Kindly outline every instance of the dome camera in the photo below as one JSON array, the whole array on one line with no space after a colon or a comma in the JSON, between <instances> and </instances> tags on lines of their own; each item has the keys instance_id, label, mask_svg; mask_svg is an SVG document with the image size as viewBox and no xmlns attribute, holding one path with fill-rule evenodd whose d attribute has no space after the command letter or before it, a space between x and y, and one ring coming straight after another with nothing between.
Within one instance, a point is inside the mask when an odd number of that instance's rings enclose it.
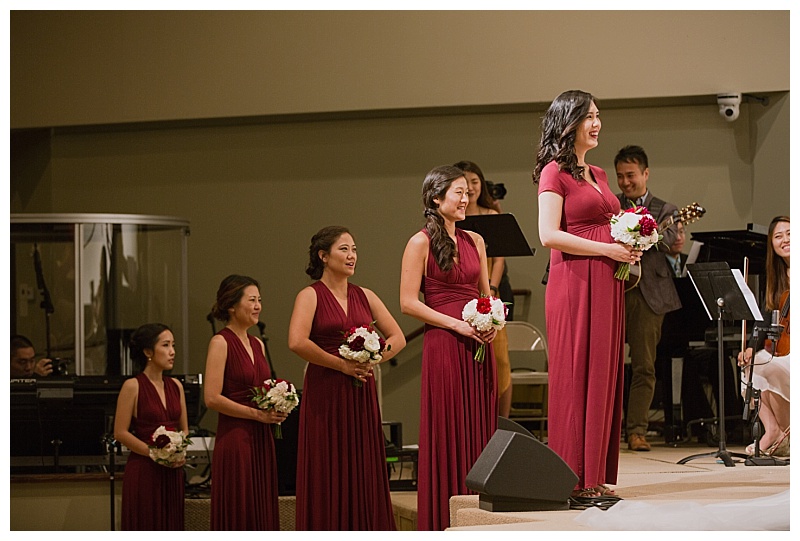
<instances>
[{"instance_id":1,"label":"dome camera","mask_svg":"<svg viewBox=\"0 0 800 541\"><path fill-rule=\"evenodd\" d=\"M731 93L719 94L717 96L717 100L719 107L719 113L724 119L730 122L735 121L739 115L739 108L742 98L742 94L737 92L729 92Z\"/></svg>"}]
</instances>

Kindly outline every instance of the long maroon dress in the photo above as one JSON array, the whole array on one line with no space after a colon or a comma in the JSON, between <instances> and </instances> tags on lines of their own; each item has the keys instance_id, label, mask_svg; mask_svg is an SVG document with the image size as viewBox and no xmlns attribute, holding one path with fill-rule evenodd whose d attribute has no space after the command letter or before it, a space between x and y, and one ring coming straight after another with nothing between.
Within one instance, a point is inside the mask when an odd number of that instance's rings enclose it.
<instances>
[{"instance_id":1,"label":"long maroon dress","mask_svg":"<svg viewBox=\"0 0 800 541\"><path fill-rule=\"evenodd\" d=\"M272 425L230 416L220 413L212 461L211 530L279 530L278 485L274 443L272 435ZM259 339L248 334L254 357L254 363L244 346L234 332L226 327L218 333L225 338L228 347L222 395L237 403L255 407L251 401L250 388L261 385L272 376Z\"/></svg>"},{"instance_id":2,"label":"long maroon dress","mask_svg":"<svg viewBox=\"0 0 800 541\"><path fill-rule=\"evenodd\" d=\"M172 468L158 464L148 457L131 452L124 470L121 518L121 530L184 530L184 473L182 468ZM143 372L136 376L139 386L137 405L137 416L132 419L130 432L148 445L152 445L152 434L162 425L171 430L179 430L181 413L180 388L170 377L163 377L166 402L166 409L155 387Z\"/></svg>"},{"instance_id":3,"label":"long maroon dress","mask_svg":"<svg viewBox=\"0 0 800 541\"><path fill-rule=\"evenodd\" d=\"M577 488L593 487L604 483L616 484L618 470L623 388L624 308L624 283L613 277L619 263L607 257L573 255L553 249L551 253L550 273L545 296L545 311L549 350L549 401L548 444L570 467L579 477ZM601 168L590 166L590 170L602 194L586 181L574 179L568 172L559 172L556 162L551 162L542 170L538 192L552 191L564 198L560 228L572 234L599 242L612 243L609 219L620 210L619 201L610 190L605 172Z\"/></svg>"},{"instance_id":4,"label":"long maroon dress","mask_svg":"<svg viewBox=\"0 0 800 541\"><path fill-rule=\"evenodd\" d=\"M492 347L488 345L484 362L479 364L473 357L480 343L453 331L426 324L423 343L418 471L418 511L417 522L419 530L442 530L449 527L449 498L453 495L472 494L465 486L465 478L496 429L497 419L495 361ZM426 274L421 284L426 306L460 320L465 304L479 296L480 258L474 243L468 233L456 228L459 261L446 273L438 267L433 252L429 249Z\"/></svg>"},{"instance_id":5,"label":"long maroon dress","mask_svg":"<svg viewBox=\"0 0 800 541\"><path fill-rule=\"evenodd\" d=\"M369 530L395 530L385 455L385 446L375 382L371 377L360 387L353 386L353 378L339 371L309 363L305 377L300 414L296 486L296 529L342 531ZM348 310L347 314L325 284L317 280L311 286L317 294L317 305L309 338L326 352L336 355L343 340L343 331L355 326L367 325L374 321L365 292L358 286L348 284Z\"/></svg>"}]
</instances>

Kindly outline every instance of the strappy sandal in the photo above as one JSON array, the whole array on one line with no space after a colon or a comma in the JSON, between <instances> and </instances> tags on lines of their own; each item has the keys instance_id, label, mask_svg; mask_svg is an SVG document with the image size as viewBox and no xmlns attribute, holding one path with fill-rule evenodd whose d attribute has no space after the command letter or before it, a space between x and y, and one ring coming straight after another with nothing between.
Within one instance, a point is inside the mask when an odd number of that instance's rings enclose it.
<instances>
[{"instance_id":1,"label":"strappy sandal","mask_svg":"<svg viewBox=\"0 0 800 541\"><path fill-rule=\"evenodd\" d=\"M789 456L789 442L790 426L781 433L781 436L766 450L765 454L768 456L773 456L784 457Z\"/></svg>"},{"instance_id":2,"label":"strappy sandal","mask_svg":"<svg viewBox=\"0 0 800 541\"><path fill-rule=\"evenodd\" d=\"M605 497L616 497L617 495L614 489L612 489L606 485L600 484L594 487L595 492L600 494L600 496Z\"/></svg>"},{"instance_id":3,"label":"strappy sandal","mask_svg":"<svg viewBox=\"0 0 800 541\"><path fill-rule=\"evenodd\" d=\"M582 499L580 498L587 499L597 498L601 496L597 489L593 487L588 487L586 488L573 490L570 496L571 498Z\"/></svg>"}]
</instances>

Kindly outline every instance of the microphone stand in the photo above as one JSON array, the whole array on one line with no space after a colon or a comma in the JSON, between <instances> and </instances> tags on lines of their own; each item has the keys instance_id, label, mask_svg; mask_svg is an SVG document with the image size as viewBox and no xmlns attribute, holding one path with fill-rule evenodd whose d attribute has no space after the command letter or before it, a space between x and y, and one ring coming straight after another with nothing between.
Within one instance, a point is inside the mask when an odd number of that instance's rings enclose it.
<instances>
[{"instance_id":1,"label":"microphone stand","mask_svg":"<svg viewBox=\"0 0 800 541\"><path fill-rule=\"evenodd\" d=\"M108 453L109 463L110 498L110 531L114 531L116 522L115 505L115 472L116 468L115 455L122 455L121 445L113 436L113 432L104 434L103 441L106 447Z\"/></svg>"},{"instance_id":2,"label":"microphone stand","mask_svg":"<svg viewBox=\"0 0 800 541\"><path fill-rule=\"evenodd\" d=\"M259 329L261 339L265 346L266 358L268 362L272 378L277 380L277 377L268 348L268 339L265 334L265 325L263 322L259 321L257 325Z\"/></svg>"},{"instance_id":3,"label":"microphone stand","mask_svg":"<svg viewBox=\"0 0 800 541\"><path fill-rule=\"evenodd\" d=\"M212 335L213 337L216 333L215 325L214 320L212 313L209 313L206 318L209 323L210 323L212 330Z\"/></svg>"},{"instance_id":4,"label":"microphone stand","mask_svg":"<svg viewBox=\"0 0 800 541\"><path fill-rule=\"evenodd\" d=\"M51 354L50 321L50 315L54 313L54 307L44 279L41 258L37 244L34 242L34 266L38 288L43 298L40 306L45 312L46 349L46 354L47 358L52 358Z\"/></svg>"},{"instance_id":5,"label":"microphone stand","mask_svg":"<svg viewBox=\"0 0 800 541\"><path fill-rule=\"evenodd\" d=\"M759 342L757 338L762 332L776 343L780 338L783 326L776 324L773 316L773 323L768 329L761 329L757 325L754 329L751 345L753 352L748 366L749 370L748 379L746 390L743 417L744 422L750 420L750 403L752 398L754 404L751 425L751 433L754 439L754 455L745 459L745 466L788 466L789 462L769 456L762 456L760 451L761 427L759 416L761 404L761 390L754 388L752 382L755 363L755 345Z\"/></svg>"}]
</instances>

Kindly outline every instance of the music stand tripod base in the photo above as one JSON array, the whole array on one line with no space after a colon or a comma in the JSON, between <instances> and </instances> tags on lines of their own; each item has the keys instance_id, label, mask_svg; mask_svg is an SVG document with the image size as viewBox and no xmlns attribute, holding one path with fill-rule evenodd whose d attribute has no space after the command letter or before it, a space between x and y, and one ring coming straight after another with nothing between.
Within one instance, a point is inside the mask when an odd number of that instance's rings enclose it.
<instances>
[{"instance_id":1,"label":"music stand tripod base","mask_svg":"<svg viewBox=\"0 0 800 541\"><path fill-rule=\"evenodd\" d=\"M724 393L724 377L725 363L723 349L723 319L733 320L760 319L762 314L755 313L749 306L742 290L743 286L738 283L727 262L713 262L687 265L689 276L704 306L709 319L713 319L712 313L717 317L718 382L717 417L719 425L719 449L715 452L693 455L681 459L677 464L684 464L693 459L704 457L715 457L721 460L726 467L734 467L733 457L747 459L749 455L731 452L726 449L725 410Z\"/></svg>"}]
</instances>

